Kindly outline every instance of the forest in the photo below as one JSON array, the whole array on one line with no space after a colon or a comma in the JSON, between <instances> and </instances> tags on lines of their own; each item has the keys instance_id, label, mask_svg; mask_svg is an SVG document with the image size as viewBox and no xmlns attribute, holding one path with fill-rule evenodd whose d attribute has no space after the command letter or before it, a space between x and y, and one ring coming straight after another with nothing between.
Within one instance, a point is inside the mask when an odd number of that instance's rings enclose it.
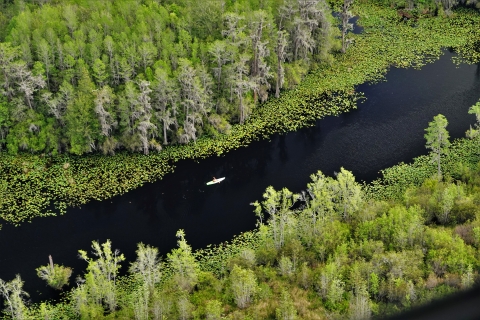
<instances>
[{"instance_id":1,"label":"forest","mask_svg":"<svg viewBox=\"0 0 480 320\"><path fill-rule=\"evenodd\" d=\"M457 62L477 63L480 59L478 44L480 17L474 3L459 3L454 11L447 13L439 2L414 2L413 10L399 2L386 3L360 1L345 7L340 0L328 4L341 21L333 19L330 30L332 37L323 39L319 45L331 43L331 50L320 58L318 48L307 54L309 58L291 61L291 43L285 48L287 55L283 64L269 69L275 78L275 70L284 71L284 80L279 99L275 98L274 89L277 82L270 82L269 99L262 103L257 95L257 104L251 104L243 124L239 123L237 101L231 105L229 116L219 106L210 108L207 118L216 120L211 124L203 114L200 123L195 124L195 140L185 144L175 140L182 131L182 110L194 115L189 103L179 106L182 100L176 100L178 112L169 130L153 117L155 100L153 91L145 95L141 103L132 98L136 106L129 115L127 109L114 114L109 111L127 106L119 103L122 94L117 91L128 88L123 84L116 85L106 83L116 97L102 109L96 109L92 95L99 93L87 57L89 51L84 50L83 62L90 79L86 94L72 100L85 102L84 108L77 104L67 108L60 98L61 92L51 92L53 85L68 70L49 71L48 86L31 92L33 100L26 100L20 88L28 88L28 80L19 87L13 71L0 78L15 81L9 84L11 99L4 98L0 104L0 145L0 216L3 221L18 225L33 218L62 214L70 207L123 194L148 182L154 182L173 170L176 162L182 159L200 159L224 154L228 151L249 145L251 141L267 138L273 134L292 131L311 125L318 119L355 109L363 94L355 91L355 86L368 82L380 82L391 65L400 68L418 68L438 58L444 48L451 48L458 53ZM47 83L46 73L36 76L32 64L26 64L20 56L22 49L9 43L19 27L13 23L22 17L30 17L39 24L38 30L46 27L35 13L62 7L66 2L48 2L2 1L2 48L8 47L9 57L15 52L18 56L8 65L29 67L30 76ZM140 132L128 131L122 138L114 134L127 125L148 124L138 119L129 121L140 115L142 103L152 107L150 122L156 126L156 130L143 132L156 132L160 136L147 138L148 147L137 152L118 144L125 137L139 148L143 146ZM233 8L259 8L272 13L273 17L280 17L279 8L289 3L277 2L234 2ZM192 41L192 52L200 52L196 61L207 61L211 68L210 77L215 84L215 66L207 49L195 50ZM89 128L101 128L102 123L110 128L109 137L100 135L99 140L81 140L92 133ZM71 152L69 139L74 137L84 147L93 151L78 155ZM55 147L50 152L21 150L20 145L25 146L31 142L40 149L47 144ZM350 17L354 14L360 17L362 33L351 33L352 21ZM30 121L27 115L50 121L50 130ZM114 142L105 146L115 147L105 156L101 149L100 140ZM196 6L184 6L186 17L200 14L201 10L188 11ZM93 10L78 0L72 6L80 10ZM168 78L178 94L178 82L174 73ZM136 8L145 8L146 2L132 1L127 3ZM243 102L255 100L255 91L249 90ZM57 121L51 110L60 113L65 121ZM222 64L222 82L230 62ZM150 140L163 150L152 152ZM62 24L65 37L73 39L69 34L68 27ZM297 72L296 67L308 65L308 71ZM318 1L315 8L320 10L325 2ZM87 112L81 116L74 116L79 109ZM148 75L139 68L136 76ZM100 121L98 115L113 115ZM174 3L166 2L161 5L171 8ZM75 127L76 132L70 130L70 138L63 134ZM221 30L226 30L225 24L218 33L224 42ZM154 81L143 81L150 84L147 91L151 89ZM42 61L35 61L33 65L42 66ZM66 88L74 88L71 82L66 83ZM148 2L160 9L158 2ZM85 20L78 20L80 30ZM222 93L234 92L224 87ZM138 81L129 87L135 90ZM23 142L15 138L18 132ZM22 122L14 122L18 115ZM100 11L94 9L92 17ZM157 69L170 70L157 65ZM71 72L72 80L78 79ZM66 114L73 116L66 121ZM124 26L120 22L112 26ZM268 67L271 60L265 58ZM31 101L33 108L26 107ZM132 23L141 23L136 18ZM270 49L270 58L275 56ZM59 20L66 21L61 14ZM101 56L108 59L108 53ZM251 59L245 63L251 66ZM30 52L35 57L35 50Z\"/></svg>"},{"instance_id":2,"label":"forest","mask_svg":"<svg viewBox=\"0 0 480 320\"><path fill-rule=\"evenodd\" d=\"M445 46L453 46L463 59L478 62L478 15L457 7L480 8L480 0L393 0L357 1L364 6L356 9L352 1L298 0L185 1L3 0L0 4L0 202L2 219L16 224L35 216L53 215L45 210L54 203L61 209L93 199L108 198L158 178L172 169L166 161L214 155L248 143L252 131L266 130L262 134L295 129L320 116L349 110L358 98L351 89L356 83L378 80L389 65L418 67ZM269 187L252 208L258 219L257 228L236 237L228 244L193 251L183 230L177 231L178 247L165 255L147 244L138 244L136 261L123 255L113 243L92 241L92 248L76 248L86 267L82 277L71 280L72 268L53 262L37 268L37 275L53 288L66 291L61 302L29 303L20 274L13 279L0 279L0 295L5 303L4 318L22 319L367 319L394 314L478 284L480 236L479 103L470 109L479 122L466 133L468 138L449 143L446 118L440 115L431 122L425 136L430 155L384 170L382 179L364 186L344 167L334 178L317 171L304 191L296 195L285 188L279 190ZM364 15L365 38L351 36L351 7ZM206 141L215 145L202 154ZM370 31L382 28L384 35ZM157 154L167 158L152 158Z\"/></svg>"},{"instance_id":3,"label":"forest","mask_svg":"<svg viewBox=\"0 0 480 320\"><path fill-rule=\"evenodd\" d=\"M139 242L136 260L127 265L125 256L108 240L103 244L92 240L91 253L83 249L77 252L87 265L83 276L76 279L76 284L59 303L43 302L27 306L28 293L24 292L20 274L8 282L0 279L0 294L5 300L4 316L8 319L284 319L374 319L394 314L471 287L479 281L478 268L480 264L480 159L479 154L480 102L470 108L479 121L468 132L469 137L450 143L447 129L448 121L441 113L430 122L425 135L426 147L432 151L429 155L417 158L413 164L386 168L384 178L363 187L348 170L341 168L335 177L329 177L319 171L311 175L311 181L302 192L295 194L285 188L278 190L268 186L262 200L252 203L257 219L257 229L242 234L229 243L193 251L183 230L177 231L178 247L162 257L156 248ZM37 274L53 288L60 289L70 282L71 268L54 263L50 256L50 264L37 268ZM120 276L120 268L128 269L127 275ZM398 177L395 183L388 179L392 174ZM404 183L416 179L418 184Z\"/></svg>"},{"instance_id":4,"label":"forest","mask_svg":"<svg viewBox=\"0 0 480 320\"><path fill-rule=\"evenodd\" d=\"M147 154L152 150L159 151L168 144L186 144L202 136L213 137L229 133L232 124L245 122L251 113L271 96L278 97L282 89L293 89L309 71L332 62L336 54L344 52L350 42L347 33L351 28L349 7L353 1L327 3L323 0L188 1L130 1L92 1L10 1L4 0L0 20L0 147L13 154L23 151L39 154L54 155L61 153L80 155L93 152L112 154L119 150L139 151ZM409 9L409 15L444 15L457 5L479 6L476 0L408 1L378 1L380 3ZM340 11L340 22L332 16L332 8Z\"/></svg>"},{"instance_id":5,"label":"forest","mask_svg":"<svg viewBox=\"0 0 480 320\"><path fill-rule=\"evenodd\" d=\"M0 49L1 81L2 93L0 127L1 144L12 154L22 150L37 153L56 154L66 152L79 155L97 150L110 155L120 148L149 154L149 150L161 150L163 144L192 142L202 135L213 136L228 132L232 123L244 123L253 109L272 95L279 96L281 88L293 88L314 65L330 61L332 50L338 50L338 29L325 0L307 1L272 1L208 2L104 1L73 1L26 3L8 23Z\"/></svg>"}]
</instances>

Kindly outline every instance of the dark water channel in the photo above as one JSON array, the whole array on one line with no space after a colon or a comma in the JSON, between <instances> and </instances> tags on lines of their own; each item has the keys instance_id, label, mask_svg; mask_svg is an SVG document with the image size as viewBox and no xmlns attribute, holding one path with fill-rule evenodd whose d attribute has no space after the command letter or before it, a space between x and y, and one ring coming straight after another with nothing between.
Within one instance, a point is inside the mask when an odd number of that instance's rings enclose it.
<instances>
[{"instance_id":1,"label":"dark water channel","mask_svg":"<svg viewBox=\"0 0 480 320\"><path fill-rule=\"evenodd\" d=\"M480 65L462 65L457 68L451 61L452 53L446 52L440 60L419 70L391 69L386 76L388 81L372 85L365 84L358 87L368 98L358 109L337 117L330 117L317 121L316 126L283 135L274 135L268 140L254 142L250 146L233 151L222 157L214 157L199 161L181 161L174 172L160 181L146 185L127 194L102 202L95 201L79 208L70 208L65 216L40 218L16 228L5 224L0 232L0 279L9 280L18 272L26 282L25 287L34 301L57 296L35 274L35 267L48 264L48 255L52 254L54 262L74 267L74 277L85 269L86 264L77 258L77 249L89 249L92 240L104 241L108 239L131 260L135 258L136 243L142 242L158 247L163 256L176 245L175 233L179 229L185 229L187 239L195 249L229 240L235 235L254 228L255 218L249 203L260 199L266 187L271 185L277 188L286 187L295 192L304 189L309 181L309 175L319 170L330 176L342 166L352 171L358 179L370 181L378 176L378 171L401 161L409 162L413 157L427 153L424 144L424 130L435 114L442 113L448 118L451 138L462 137L475 118L466 111L480 98ZM213 177L227 177L220 185L204 186ZM123 263L123 270L127 270L127 263Z\"/></svg>"}]
</instances>

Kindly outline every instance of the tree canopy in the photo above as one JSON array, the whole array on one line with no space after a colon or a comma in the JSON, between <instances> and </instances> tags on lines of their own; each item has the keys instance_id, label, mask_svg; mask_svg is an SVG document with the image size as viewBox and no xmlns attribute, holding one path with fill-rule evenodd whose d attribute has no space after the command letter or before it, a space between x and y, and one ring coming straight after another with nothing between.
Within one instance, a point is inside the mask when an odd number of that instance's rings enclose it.
<instances>
[{"instance_id":1,"label":"tree canopy","mask_svg":"<svg viewBox=\"0 0 480 320\"><path fill-rule=\"evenodd\" d=\"M157 2L152 0L138 1L76 1L18 1L8 7L8 18L0 18L6 30L0 45L0 146L13 154L23 150L35 153L57 154L66 152L79 155L96 151L112 154L119 149L148 153L152 150L162 150L162 145L193 142L203 135L214 136L228 132L231 124L245 122L254 108L274 94L278 96L281 89L293 87L306 72L320 63L330 61L333 52L339 50L339 31L326 0L245 1L205 1L200 5L194 0Z\"/></svg>"},{"instance_id":2,"label":"tree canopy","mask_svg":"<svg viewBox=\"0 0 480 320\"><path fill-rule=\"evenodd\" d=\"M268 214L266 221L262 218L257 229L243 234L230 243L193 252L182 229L177 232L178 247L167 254L164 262L160 262L158 249L139 243L136 260L130 264L129 275L120 277L118 272L125 258L108 240L104 243L92 242L94 258L90 258L86 251L80 250L80 258L88 263L86 272L62 302L54 304L47 302L31 305L24 299L29 296L22 290L23 282L19 276L8 282L0 280L0 294L5 300L5 314L16 319L101 319L105 318L152 319L172 318L177 319L318 319L325 316L341 319L366 319L386 316L472 286L478 279L480 236L480 221L478 197L480 171L478 167L464 173L460 180L440 181L434 176L405 191L403 199L384 201L367 198L364 192L343 192L340 187L345 179L351 180L349 190L362 189L350 172L344 169L334 178L326 177L320 171L312 175L307 192L295 195L287 189L277 190L268 186L261 203L257 203L254 211ZM457 190L449 205L449 214L445 217L445 198L450 190ZM345 215L345 202L350 204Z\"/></svg>"}]
</instances>

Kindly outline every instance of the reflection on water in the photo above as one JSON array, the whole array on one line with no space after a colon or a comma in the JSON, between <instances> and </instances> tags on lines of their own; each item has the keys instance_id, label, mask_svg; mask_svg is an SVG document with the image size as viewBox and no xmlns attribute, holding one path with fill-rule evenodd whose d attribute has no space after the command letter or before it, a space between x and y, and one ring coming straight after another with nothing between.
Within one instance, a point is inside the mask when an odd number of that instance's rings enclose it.
<instances>
[{"instance_id":1,"label":"reflection on water","mask_svg":"<svg viewBox=\"0 0 480 320\"><path fill-rule=\"evenodd\" d=\"M475 118L467 113L468 108L478 100L480 93L479 65L461 65L458 69L450 60L454 54L447 52L440 60L419 70L391 69L387 75L388 81L373 85L361 85L356 89L364 93L368 99L357 110L335 117L329 117L318 121L316 125L283 135L274 135L268 140L254 142L250 146L233 151L224 156L195 161L180 161L174 173L166 175L162 181L150 183L127 194L102 202L95 201L79 208L69 209L66 215L58 217L39 218L18 228L6 224L0 232L0 278L10 280L18 272L26 282L25 287L35 301L56 295L35 275L35 268L48 263L48 255L52 255L55 262L73 267L78 275L87 265L77 258L77 249L88 250L92 240L104 241L109 238L131 261L135 258L136 243L142 242L158 247L163 256L176 246L175 232L185 228L187 241L197 248L229 240L234 235L253 228L255 224L255 216L249 203L260 199L266 187L287 188L296 193L305 188L311 174L319 170L330 176L342 166L352 171L357 178L368 181L378 176L378 171L401 161L409 161L414 157L425 153L424 130L435 114L443 113L449 121L448 129L452 137L461 137ZM214 177L227 177L222 183L209 186L204 185ZM122 270L128 270L128 264L124 263Z\"/></svg>"}]
</instances>

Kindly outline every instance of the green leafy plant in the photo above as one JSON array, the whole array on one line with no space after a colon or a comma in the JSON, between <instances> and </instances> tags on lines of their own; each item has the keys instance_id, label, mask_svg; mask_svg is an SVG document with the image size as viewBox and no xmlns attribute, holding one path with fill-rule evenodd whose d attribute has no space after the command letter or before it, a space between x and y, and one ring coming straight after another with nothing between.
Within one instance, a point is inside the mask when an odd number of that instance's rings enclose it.
<instances>
[{"instance_id":1,"label":"green leafy plant","mask_svg":"<svg viewBox=\"0 0 480 320\"><path fill-rule=\"evenodd\" d=\"M72 273L72 269L68 267L65 267L61 265L54 264L51 255L49 257L50 264L46 266L42 266L36 269L38 276L42 279L46 281L49 286L57 290L60 290L69 283L69 279Z\"/></svg>"}]
</instances>

